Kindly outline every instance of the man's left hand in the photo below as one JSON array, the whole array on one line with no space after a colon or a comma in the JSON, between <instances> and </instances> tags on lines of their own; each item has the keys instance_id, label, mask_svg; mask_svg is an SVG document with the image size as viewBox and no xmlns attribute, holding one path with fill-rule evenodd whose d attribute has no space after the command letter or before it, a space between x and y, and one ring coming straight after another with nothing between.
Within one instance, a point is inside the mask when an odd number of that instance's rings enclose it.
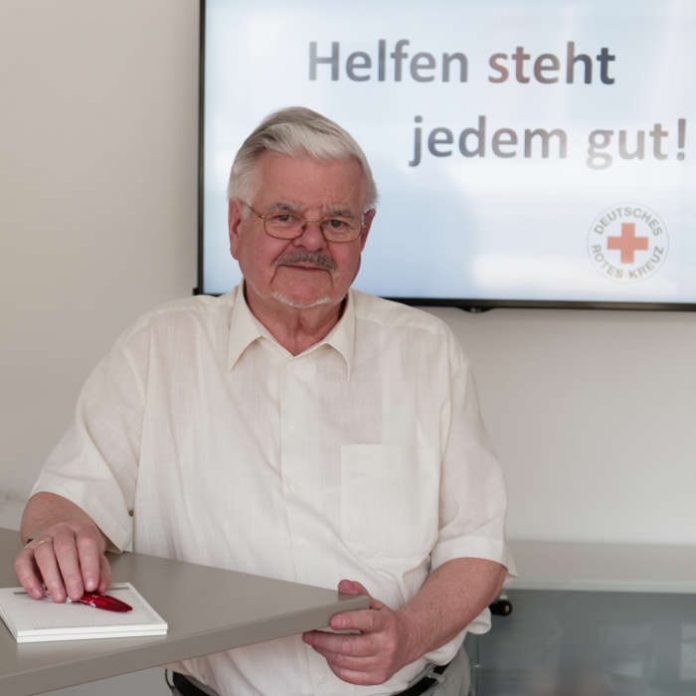
<instances>
[{"instance_id":1,"label":"man's left hand","mask_svg":"<svg viewBox=\"0 0 696 696\"><path fill-rule=\"evenodd\" d=\"M370 600L369 609L339 613L333 616L330 622L331 629L346 633L331 633L324 631L312 631L303 634L303 640L324 657L334 674L344 681L359 685L371 685L384 683L397 671L418 656L410 654L413 641L412 630L403 616L378 600L371 597L363 585L355 581L343 580L338 585L338 591L345 594L368 595Z\"/></svg>"}]
</instances>

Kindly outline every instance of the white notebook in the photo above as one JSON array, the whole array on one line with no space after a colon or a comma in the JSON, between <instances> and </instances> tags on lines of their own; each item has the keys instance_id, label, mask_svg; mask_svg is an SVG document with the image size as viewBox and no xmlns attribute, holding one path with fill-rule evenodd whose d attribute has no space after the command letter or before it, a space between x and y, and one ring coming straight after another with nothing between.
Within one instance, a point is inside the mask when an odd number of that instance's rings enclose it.
<instances>
[{"instance_id":1,"label":"white notebook","mask_svg":"<svg viewBox=\"0 0 696 696\"><path fill-rule=\"evenodd\" d=\"M55 603L47 597L42 600L33 599L20 587L0 588L0 616L18 643L139 636L165 635L169 626L130 583L119 583L111 586L106 593L131 605L132 611L121 613L99 609L79 603Z\"/></svg>"}]
</instances>

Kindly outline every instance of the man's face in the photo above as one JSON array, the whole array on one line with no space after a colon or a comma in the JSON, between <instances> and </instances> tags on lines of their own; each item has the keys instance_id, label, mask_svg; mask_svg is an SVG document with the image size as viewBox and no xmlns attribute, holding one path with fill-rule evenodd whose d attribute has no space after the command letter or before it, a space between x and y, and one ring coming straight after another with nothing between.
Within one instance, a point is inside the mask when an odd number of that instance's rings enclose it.
<instances>
[{"instance_id":1,"label":"man's face","mask_svg":"<svg viewBox=\"0 0 696 696\"><path fill-rule=\"evenodd\" d=\"M277 239L265 233L263 221L237 201L231 200L229 208L230 247L232 255L239 263L246 282L247 297L251 305L276 312L291 308L308 308L323 305L336 305L342 301L359 269L361 252L364 246L374 213L370 211L365 217L364 226L359 237L351 242L326 242L317 224L308 224L300 236L292 240ZM289 209L312 221L330 216L349 213L357 219L361 219L365 200L365 183L359 163L352 159L324 163L309 157L293 157L266 151L257 162L255 174L256 185L253 200L245 201L262 215Z\"/></svg>"}]
</instances>

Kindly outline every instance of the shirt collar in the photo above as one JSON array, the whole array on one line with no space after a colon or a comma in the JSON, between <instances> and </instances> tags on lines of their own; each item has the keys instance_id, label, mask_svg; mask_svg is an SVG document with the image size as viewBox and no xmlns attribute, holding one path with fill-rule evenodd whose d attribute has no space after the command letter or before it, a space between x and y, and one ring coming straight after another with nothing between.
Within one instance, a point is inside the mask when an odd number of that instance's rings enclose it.
<instances>
[{"instance_id":1,"label":"shirt collar","mask_svg":"<svg viewBox=\"0 0 696 696\"><path fill-rule=\"evenodd\" d=\"M347 376L349 380L353 367L354 359L356 322L355 313L355 298L353 290L349 290L346 301L343 313L336 325L332 330L318 345L326 344L330 346L338 352L343 358L346 364ZM314 346L311 350L318 346Z\"/></svg>"},{"instance_id":2,"label":"shirt collar","mask_svg":"<svg viewBox=\"0 0 696 696\"><path fill-rule=\"evenodd\" d=\"M228 351L228 367L232 369L249 345L267 334L260 323L255 318L248 307L244 296L243 283L239 283L232 291L232 303L229 326Z\"/></svg>"},{"instance_id":3,"label":"shirt collar","mask_svg":"<svg viewBox=\"0 0 696 696\"><path fill-rule=\"evenodd\" d=\"M232 369L246 349L258 339L265 338L278 345L275 339L253 315L246 302L243 289L243 284L239 284L232 292L232 304L229 327L228 354L228 367ZM347 377L350 378L354 357L355 325L355 298L352 289L348 294L345 307L342 315L338 322L326 337L303 353L304 355L313 351L324 345L330 346L340 354L346 363Z\"/></svg>"}]
</instances>

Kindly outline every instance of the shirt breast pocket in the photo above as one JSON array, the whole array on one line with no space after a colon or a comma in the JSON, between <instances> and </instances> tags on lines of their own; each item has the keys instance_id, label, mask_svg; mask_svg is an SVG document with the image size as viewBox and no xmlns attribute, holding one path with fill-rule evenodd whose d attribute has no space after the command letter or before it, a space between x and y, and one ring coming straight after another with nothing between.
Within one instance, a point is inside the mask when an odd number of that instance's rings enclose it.
<instances>
[{"instance_id":1,"label":"shirt breast pocket","mask_svg":"<svg viewBox=\"0 0 696 696\"><path fill-rule=\"evenodd\" d=\"M341 531L344 543L360 555L412 559L417 563L429 554L437 538L439 510L439 458L435 448L364 444L354 444L341 446Z\"/></svg>"}]
</instances>

